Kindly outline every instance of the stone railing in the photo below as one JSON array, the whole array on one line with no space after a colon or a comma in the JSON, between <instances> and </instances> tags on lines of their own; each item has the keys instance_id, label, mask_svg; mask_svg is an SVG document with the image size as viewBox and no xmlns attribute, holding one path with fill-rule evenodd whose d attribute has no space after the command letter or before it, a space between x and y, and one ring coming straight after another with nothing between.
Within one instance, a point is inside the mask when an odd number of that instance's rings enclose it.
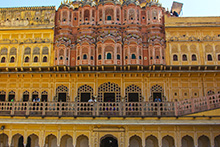
<instances>
[{"instance_id":1,"label":"stone railing","mask_svg":"<svg viewBox=\"0 0 220 147\"><path fill-rule=\"evenodd\" d=\"M85 102L0 102L0 116L28 116L51 117L69 117L88 116L97 117L101 116L105 117L116 116L120 116L124 117L131 116L138 116L142 117L155 116L159 117L162 116L181 116L193 113L198 112L220 108L220 94L213 95L199 98L194 98L181 101L173 102L97 102L93 103Z\"/></svg>"}]
</instances>

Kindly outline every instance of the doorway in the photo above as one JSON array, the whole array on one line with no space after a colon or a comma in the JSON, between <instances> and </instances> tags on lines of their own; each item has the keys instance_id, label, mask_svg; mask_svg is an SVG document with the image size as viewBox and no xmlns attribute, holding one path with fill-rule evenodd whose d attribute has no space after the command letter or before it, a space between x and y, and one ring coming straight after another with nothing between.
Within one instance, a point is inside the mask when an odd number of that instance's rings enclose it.
<instances>
[{"instance_id":1,"label":"doorway","mask_svg":"<svg viewBox=\"0 0 220 147\"><path fill-rule=\"evenodd\" d=\"M112 137L107 137L102 140L101 141L100 147L118 147L118 144L117 139L116 139Z\"/></svg>"}]
</instances>

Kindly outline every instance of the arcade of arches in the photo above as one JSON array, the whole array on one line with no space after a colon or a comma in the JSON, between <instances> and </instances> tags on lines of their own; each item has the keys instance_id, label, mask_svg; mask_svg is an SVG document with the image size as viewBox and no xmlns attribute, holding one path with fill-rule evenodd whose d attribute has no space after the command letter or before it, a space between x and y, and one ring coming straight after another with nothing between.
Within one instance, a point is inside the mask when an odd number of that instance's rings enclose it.
<instances>
[{"instance_id":1,"label":"arcade of arches","mask_svg":"<svg viewBox=\"0 0 220 147\"><path fill-rule=\"evenodd\" d=\"M219 126L214 127L202 126L204 127L182 126L177 126L173 127L169 126L144 126L146 127L137 126L122 128L117 127L119 126L109 126L110 129L119 131L113 132L105 127L107 126L102 126L97 127L93 126L84 126L76 125L78 126L68 125L47 125L38 129L38 125L32 125L22 126L18 125L12 132L10 126L6 125L3 133L0 134L0 146L3 147L220 147L220 139ZM23 128L29 129L24 131ZM208 132L211 128L212 132ZM46 130L40 130L44 128ZM59 130L60 127L63 130ZM190 132L189 129L193 129ZM168 129L171 131L166 131ZM174 131L177 129L179 131ZM136 128L136 130L132 129Z\"/></svg>"}]
</instances>

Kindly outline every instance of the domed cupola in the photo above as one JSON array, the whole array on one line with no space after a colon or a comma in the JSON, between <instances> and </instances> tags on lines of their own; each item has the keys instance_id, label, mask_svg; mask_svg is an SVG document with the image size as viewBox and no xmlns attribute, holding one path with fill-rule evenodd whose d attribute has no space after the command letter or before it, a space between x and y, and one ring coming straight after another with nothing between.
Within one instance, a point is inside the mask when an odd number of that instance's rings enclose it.
<instances>
[{"instance_id":1,"label":"domed cupola","mask_svg":"<svg viewBox=\"0 0 220 147\"><path fill-rule=\"evenodd\" d=\"M160 5L159 0L138 0L140 4L141 7L149 6L150 7L156 5L157 6L161 6L161 3Z\"/></svg>"}]
</instances>

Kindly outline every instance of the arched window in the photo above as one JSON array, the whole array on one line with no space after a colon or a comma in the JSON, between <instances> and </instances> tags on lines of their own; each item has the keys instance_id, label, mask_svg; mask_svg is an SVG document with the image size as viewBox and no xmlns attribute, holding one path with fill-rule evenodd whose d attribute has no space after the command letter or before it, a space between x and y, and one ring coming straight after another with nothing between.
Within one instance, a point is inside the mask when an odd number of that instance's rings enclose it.
<instances>
[{"instance_id":1,"label":"arched window","mask_svg":"<svg viewBox=\"0 0 220 147\"><path fill-rule=\"evenodd\" d=\"M107 53L107 59L112 59L112 57L111 53Z\"/></svg>"},{"instance_id":2,"label":"arched window","mask_svg":"<svg viewBox=\"0 0 220 147\"><path fill-rule=\"evenodd\" d=\"M23 102L25 102L29 101L29 92L26 90L27 91L23 92Z\"/></svg>"},{"instance_id":3,"label":"arched window","mask_svg":"<svg viewBox=\"0 0 220 147\"><path fill-rule=\"evenodd\" d=\"M9 102L16 100L15 99L15 92L14 91L10 91L9 94L8 98Z\"/></svg>"},{"instance_id":4,"label":"arched window","mask_svg":"<svg viewBox=\"0 0 220 147\"><path fill-rule=\"evenodd\" d=\"M2 57L1 59L1 63L5 63L5 57Z\"/></svg>"},{"instance_id":5,"label":"arched window","mask_svg":"<svg viewBox=\"0 0 220 147\"><path fill-rule=\"evenodd\" d=\"M29 56L25 57L25 62L29 62L29 57L27 57Z\"/></svg>"},{"instance_id":6,"label":"arched window","mask_svg":"<svg viewBox=\"0 0 220 147\"><path fill-rule=\"evenodd\" d=\"M93 56L92 55L90 59L93 60Z\"/></svg>"},{"instance_id":7,"label":"arched window","mask_svg":"<svg viewBox=\"0 0 220 147\"><path fill-rule=\"evenodd\" d=\"M102 58L100 54L98 57L98 60L102 60L100 59Z\"/></svg>"},{"instance_id":8,"label":"arched window","mask_svg":"<svg viewBox=\"0 0 220 147\"><path fill-rule=\"evenodd\" d=\"M132 54L131 57L132 59L136 59L136 55L134 54Z\"/></svg>"},{"instance_id":9,"label":"arched window","mask_svg":"<svg viewBox=\"0 0 220 147\"><path fill-rule=\"evenodd\" d=\"M78 55L77 60L80 60L80 57Z\"/></svg>"},{"instance_id":10,"label":"arched window","mask_svg":"<svg viewBox=\"0 0 220 147\"><path fill-rule=\"evenodd\" d=\"M125 59L128 59L128 56L125 56Z\"/></svg>"},{"instance_id":11,"label":"arched window","mask_svg":"<svg viewBox=\"0 0 220 147\"><path fill-rule=\"evenodd\" d=\"M218 61L220 61L220 53L218 56Z\"/></svg>"},{"instance_id":12,"label":"arched window","mask_svg":"<svg viewBox=\"0 0 220 147\"><path fill-rule=\"evenodd\" d=\"M120 59L120 55L118 53L117 58L119 61Z\"/></svg>"},{"instance_id":13,"label":"arched window","mask_svg":"<svg viewBox=\"0 0 220 147\"><path fill-rule=\"evenodd\" d=\"M83 59L87 59L87 55L85 53L83 56Z\"/></svg>"},{"instance_id":14,"label":"arched window","mask_svg":"<svg viewBox=\"0 0 220 147\"><path fill-rule=\"evenodd\" d=\"M36 55L34 58L34 62L38 62L38 57Z\"/></svg>"},{"instance_id":15,"label":"arched window","mask_svg":"<svg viewBox=\"0 0 220 147\"><path fill-rule=\"evenodd\" d=\"M47 57L45 55L43 58L43 62L47 62Z\"/></svg>"},{"instance_id":16,"label":"arched window","mask_svg":"<svg viewBox=\"0 0 220 147\"><path fill-rule=\"evenodd\" d=\"M183 54L185 55L182 55L182 61L187 61L187 55Z\"/></svg>"},{"instance_id":17,"label":"arched window","mask_svg":"<svg viewBox=\"0 0 220 147\"><path fill-rule=\"evenodd\" d=\"M48 95L47 91L43 91L41 94L41 101L43 102L47 102L48 100Z\"/></svg>"},{"instance_id":18,"label":"arched window","mask_svg":"<svg viewBox=\"0 0 220 147\"><path fill-rule=\"evenodd\" d=\"M212 55L210 54L207 55L207 60L210 61L212 61Z\"/></svg>"},{"instance_id":19,"label":"arched window","mask_svg":"<svg viewBox=\"0 0 220 147\"><path fill-rule=\"evenodd\" d=\"M192 61L197 61L197 58L195 54L193 54L192 57Z\"/></svg>"},{"instance_id":20,"label":"arched window","mask_svg":"<svg viewBox=\"0 0 220 147\"><path fill-rule=\"evenodd\" d=\"M111 20L111 16L107 16L107 20Z\"/></svg>"},{"instance_id":21,"label":"arched window","mask_svg":"<svg viewBox=\"0 0 220 147\"><path fill-rule=\"evenodd\" d=\"M10 63L14 63L15 62L15 58L13 57L10 58Z\"/></svg>"}]
</instances>

